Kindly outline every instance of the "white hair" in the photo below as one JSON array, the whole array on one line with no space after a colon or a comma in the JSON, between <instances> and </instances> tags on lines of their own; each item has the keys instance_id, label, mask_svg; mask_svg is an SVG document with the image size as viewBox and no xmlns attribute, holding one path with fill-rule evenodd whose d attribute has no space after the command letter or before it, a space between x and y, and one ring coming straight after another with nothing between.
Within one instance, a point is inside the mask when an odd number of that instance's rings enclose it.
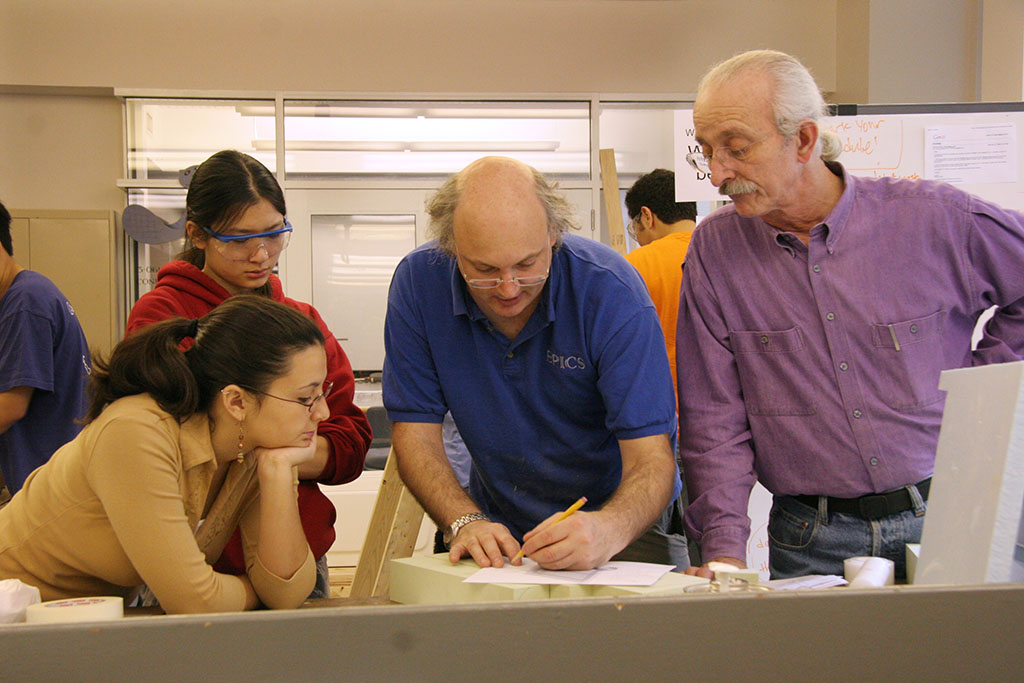
<instances>
[{"instance_id":1,"label":"white hair","mask_svg":"<svg viewBox=\"0 0 1024 683\"><path fill-rule=\"evenodd\" d=\"M817 121L827 115L827 106L816 83L807 68L794 57L778 51L768 50L755 50L739 54L714 66L702 79L698 87L698 98L705 89L717 86L739 73L747 71L762 71L772 79L772 108L777 128L783 136L790 138L796 135L805 120ZM819 129L815 152L825 161L835 160L842 150L841 140L834 132Z\"/></svg>"}]
</instances>

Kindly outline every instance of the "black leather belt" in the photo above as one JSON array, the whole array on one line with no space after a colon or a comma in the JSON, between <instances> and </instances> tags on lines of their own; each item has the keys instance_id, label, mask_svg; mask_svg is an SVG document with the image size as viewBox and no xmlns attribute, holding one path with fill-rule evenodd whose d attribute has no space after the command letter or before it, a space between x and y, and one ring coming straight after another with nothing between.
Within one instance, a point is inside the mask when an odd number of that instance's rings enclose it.
<instances>
[{"instance_id":1,"label":"black leather belt","mask_svg":"<svg viewBox=\"0 0 1024 683\"><path fill-rule=\"evenodd\" d=\"M843 513L858 516L867 520L878 519L902 512L913 508L913 502L909 492L905 487L880 494L871 494L856 498L845 498L827 497L828 513ZM819 496L805 495L799 495L791 497L802 504L817 509ZM930 487L931 477L915 484L923 500L927 500Z\"/></svg>"}]
</instances>

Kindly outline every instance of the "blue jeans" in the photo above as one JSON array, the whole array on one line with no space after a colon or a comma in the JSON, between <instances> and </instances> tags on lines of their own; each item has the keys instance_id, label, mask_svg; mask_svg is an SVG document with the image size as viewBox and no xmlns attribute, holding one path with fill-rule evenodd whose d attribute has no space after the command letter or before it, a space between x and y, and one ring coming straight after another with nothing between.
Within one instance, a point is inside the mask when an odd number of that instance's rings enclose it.
<instances>
[{"instance_id":1,"label":"blue jeans","mask_svg":"<svg viewBox=\"0 0 1024 683\"><path fill-rule=\"evenodd\" d=\"M854 515L828 512L827 497L820 496L817 510L786 496L775 496L768 521L770 575L772 579L787 578L812 574L844 575L843 560L856 556L875 556L893 560L896 579L906 579L905 544L920 542L926 505L916 487L908 486L913 505L911 509L876 520L866 520Z\"/></svg>"}]
</instances>

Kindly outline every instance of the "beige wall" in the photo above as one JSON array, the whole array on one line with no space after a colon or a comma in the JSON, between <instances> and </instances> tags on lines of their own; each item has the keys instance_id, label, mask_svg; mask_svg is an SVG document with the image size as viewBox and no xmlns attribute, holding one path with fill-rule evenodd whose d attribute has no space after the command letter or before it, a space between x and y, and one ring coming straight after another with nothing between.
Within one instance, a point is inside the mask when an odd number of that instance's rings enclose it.
<instances>
[{"instance_id":1,"label":"beige wall","mask_svg":"<svg viewBox=\"0 0 1024 683\"><path fill-rule=\"evenodd\" d=\"M263 90L451 92L690 92L707 66L740 50L768 46L794 53L813 67L825 90L835 89L835 0L779 0L725 4L714 0L245 0L181 0L174 2L99 0L4 0L6 18L0 14L0 84Z\"/></svg>"},{"instance_id":2,"label":"beige wall","mask_svg":"<svg viewBox=\"0 0 1024 683\"><path fill-rule=\"evenodd\" d=\"M870 22L871 0L839 0L837 8L836 43L837 47L837 87L832 101L843 103L865 103L869 101L870 81L869 61L870 57Z\"/></svg>"},{"instance_id":3,"label":"beige wall","mask_svg":"<svg viewBox=\"0 0 1024 683\"><path fill-rule=\"evenodd\" d=\"M25 209L120 209L125 199L114 183L122 175L120 102L111 96L39 95L41 89L132 88L181 90L322 92L690 94L708 65L741 50L768 46L795 54L808 65L832 102L971 101L981 87L989 99L1019 99L1024 13L1020 0L774 0L722 3L715 0L251 0L183 0L173 3L132 0L1 0L0 5L0 140L5 158L0 167L0 196L10 207Z\"/></svg>"},{"instance_id":4,"label":"beige wall","mask_svg":"<svg viewBox=\"0 0 1024 683\"><path fill-rule=\"evenodd\" d=\"M872 0L870 11L870 42L868 103L974 102L978 98L977 83L978 20L981 4L978 0Z\"/></svg>"},{"instance_id":5,"label":"beige wall","mask_svg":"<svg viewBox=\"0 0 1024 683\"><path fill-rule=\"evenodd\" d=\"M1022 99L1022 60L1024 56L1024 3L1020 0L985 0L982 21L982 32L984 39L981 54L981 73L980 96L983 101L1018 101Z\"/></svg>"}]
</instances>

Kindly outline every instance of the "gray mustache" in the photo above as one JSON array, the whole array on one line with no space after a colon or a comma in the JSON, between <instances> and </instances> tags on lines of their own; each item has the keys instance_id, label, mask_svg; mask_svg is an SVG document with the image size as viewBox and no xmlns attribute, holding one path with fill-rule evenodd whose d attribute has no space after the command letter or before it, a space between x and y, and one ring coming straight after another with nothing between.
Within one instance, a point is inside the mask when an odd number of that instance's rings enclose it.
<instances>
[{"instance_id":1,"label":"gray mustache","mask_svg":"<svg viewBox=\"0 0 1024 683\"><path fill-rule=\"evenodd\" d=\"M742 194L753 193L758 190L757 186L752 182L743 180L734 180L722 184L718 190L721 195L738 195Z\"/></svg>"}]
</instances>

